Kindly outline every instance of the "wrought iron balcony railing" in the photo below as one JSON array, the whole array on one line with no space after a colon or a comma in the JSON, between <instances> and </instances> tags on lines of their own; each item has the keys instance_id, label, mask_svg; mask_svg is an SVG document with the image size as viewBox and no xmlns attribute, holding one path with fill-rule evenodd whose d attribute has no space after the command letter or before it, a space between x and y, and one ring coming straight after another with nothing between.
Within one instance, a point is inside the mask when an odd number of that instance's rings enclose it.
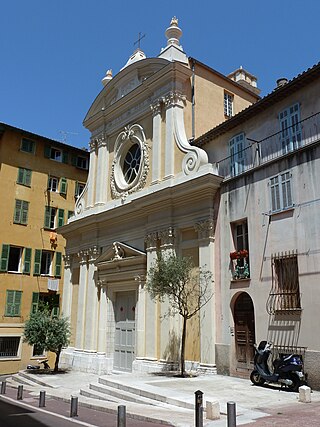
<instances>
[{"instance_id":1,"label":"wrought iron balcony railing","mask_svg":"<svg viewBox=\"0 0 320 427\"><path fill-rule=\"evenodd\" d=\"M286 128L259 141L250 138L246 138L246 142L247 146L242 150L237 151L231 156L217 162L218 174L227 178L237 176L249 170L299 149L307 145L320 141L320 112L319 112Z\"/></svg>"}]
</instances>

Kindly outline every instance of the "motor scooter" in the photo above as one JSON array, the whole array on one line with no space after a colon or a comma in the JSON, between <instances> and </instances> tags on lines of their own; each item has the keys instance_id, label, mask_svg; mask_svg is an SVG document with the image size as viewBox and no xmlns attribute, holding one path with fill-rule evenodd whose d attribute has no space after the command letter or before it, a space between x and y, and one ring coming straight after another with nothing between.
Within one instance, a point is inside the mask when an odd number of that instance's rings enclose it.
<instances>
[{"instance_id":1,"label":"motor scooter","mask_svg":"<svg viewBox=\"0 0 320 427\"><path fill-rule=\"evenodd\" d=\"M303 369L303 365L300 356L294 354L281 356L273 361L273 370L270 370L268 363L269 356L271 355L271 351L272 343L267 341L261 341L258 347L255 344L254 369L251 373L250 379L254 385L263 385L265 382L270 383L278 383L282 386L286 386L291 391L298 391L298 388L302 385L307 385Z\"/></svg>"},{"instance_id":2,"label":"motor scooter","mask_svg":"<svg viewBox=\"0 0 320 427\"><path fill-rule=\"evenodd\" d=\"M42 361L38 360L37 361L38 363L43 365L43 369L50 369L50 367L48 363L48 359ZM27 370L39 370L40 368L40 366L38 365L33 365L29 364L28 366L27 364Z\"/></svg>"}]
</instances>

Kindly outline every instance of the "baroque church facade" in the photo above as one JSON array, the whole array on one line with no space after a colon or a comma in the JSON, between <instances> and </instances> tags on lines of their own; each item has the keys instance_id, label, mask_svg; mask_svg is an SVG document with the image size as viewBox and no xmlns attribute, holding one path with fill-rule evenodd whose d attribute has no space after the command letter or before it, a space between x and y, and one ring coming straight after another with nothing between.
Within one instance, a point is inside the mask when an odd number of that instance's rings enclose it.
<instances>
[{"instance_id":1,"label":"baroque church facade","mask_svg":"<svg viewBox=\"0 0 320 427\"><path fill-rule=\"evenodd\" d=\"M102 374L113 370L130 371L154 371L166 369L178 360L181 321L179 317L163 318L167 305L153 302L145 288L148 270L155 260L158 250L164 254L173 251L179 255L192 257L194 263L213 272L212 299L189 324L187 333L186 354L187 367L216 373L216 352L217 332L221 324L221 316L215 308L221 295L218 285L220 258L215 235L222 178L215 162L210 162L207 151L191 143L203 134L259 100L255 77L241 69L227 77L193 58L187 57L180 43L181 31L174 17L165 33L168 43L156 58L147 58L139 48L130 58L126 64L114 78L109 70L102 82L104 86L87 113L83 124L91 133L89 174L87 183L76 204L75 215L59 230L67 240L62 311L70 319L72 331L70 346L63 351L62 360L63 365L74 369ZM226 157L228 153L218 146L217 157Z\"/></svg>"}]
</instances>

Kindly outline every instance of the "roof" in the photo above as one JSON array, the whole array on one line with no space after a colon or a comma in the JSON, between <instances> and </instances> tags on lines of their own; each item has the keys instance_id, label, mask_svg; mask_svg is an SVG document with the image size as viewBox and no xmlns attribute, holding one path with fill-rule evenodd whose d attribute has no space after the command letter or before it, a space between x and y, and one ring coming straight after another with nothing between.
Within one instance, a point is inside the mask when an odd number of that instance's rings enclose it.
<instances>
[{"instance_id":1,"label":"roof","mask_svg":"<svg viewBox=\"0 0 320 427\"><path fill-rule=\"evenodd\" d=\"M291 94L304 87L315 80L320 77L320 62L299 74L283 86L277 88L272 92L226 121L215 127L196 139L193 144L197 146L202 146L216 137L225 133L264 110L270 106L282 100Z\"/></svg>"},{"instance_id":2,"label":"roof","mask_svg":"<svg viewBox=\"0 0 320 427\"><path fill-rule=\"evenodd\" d=\"M257 99L258 101L261 97L255 93L253 88L250 90L238 83L231 79L230 77L226 76L218 71L203 63L192 57L189 57L188 60L203 67L210 71L229 83L235 86L241 90L246 92Z\"/></svg>"},{"instance_id":3,"label":"roof","mask_svg":"<svg viewBox=\"0 0 320 427\"><path fill-rule=\"evenodd\" d=\"M37 138L37 139L41 139L48 143L53 144L62 148L66 148L74 150L82 153L82 155L89 155L89 154L86 150L66 144L57 140L51 139L47 137L16 127L5 123L4 122L0 122L0 139L2 135L6 130L7 130L20 133L25 136L32 139Z\"/></svg>"}]
</instances>

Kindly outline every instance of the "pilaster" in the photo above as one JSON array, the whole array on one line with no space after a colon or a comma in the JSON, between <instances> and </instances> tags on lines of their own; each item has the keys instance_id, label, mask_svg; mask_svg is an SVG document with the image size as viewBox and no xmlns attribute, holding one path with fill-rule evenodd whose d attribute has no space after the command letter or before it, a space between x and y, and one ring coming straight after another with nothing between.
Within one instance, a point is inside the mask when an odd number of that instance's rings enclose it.
<instances>
[{"instance_id":1,"label":"pilaster","mask_svg":"<svg viewBox=\"0 0 320 427\"><path fill-rule=\"evenodd\" d=\"M95 139L90 141L89 145L90 149L90 161L88 179L88 192L87 207L91 207L94 205L95 189L96 167L97 169L97 142Z\"/></svg>"},{"instance_id":2,"label":"pilaster","mask_svg":"<svg viewBox=\"0 0 320 427\"><path fill-rule=\"evenodd\" d=\"M67 254L63 256L64 264L64 281L63 285L62 306L62 312L63 316L71 318L72 300L72 256L69 254Z\"/></svg>"},{"instance_id":3,"label":"pilaster","mask_svg":"<svg viewBox=\"0 0 320 427\"><path fill-rule=\"evenodd\" d=\"M96 283L95 272L96 268L94 264L95 261L99 255L98 247L94 246L88 249L87 253L88 259L88 270L87 285L86 300L85 323L85 330L84 349L92 351L96 351L97 347L98 325L98 299Z\"/></svg>"},{"instance_id":4,"label":"pilaster","mask_svg":"<svg viewBox=\"0 0 320 427\"><path fill-rule=\"evenodd\" d=\"M87 258L87 251L82 250L78 253L80 268L79 283L78 302L78 306L76 328L76 333L75 346L77 350L83 350L84 346L85 321L86 304L87 282L88 271Z\"/></svg>"},{"instance_id":5,"label":"pilaster","mask_svg":"<svg viewBox=\"0 0 320 427\"><path fill-rule=\"evenodd\" d=\"M107 184L108 168L108 154L107 139L105 135L102 135L97 141L98 152L97 159L96 181L95 198L95 204L102 204L106 203L107 199L107 191L109 187Z\"/></svg>"},{"instance_id":6,"label":"pilaster","mask_svg":"<svg viewBox=\"0 0 320 427\"><path fill-rule=\"evenodd\" d=\"M152 180L151 184L157 184L161 179L161 162L162 158L161 153L162 144L161 135L161 107L162 101L158 100L151 105L153 117L153 145L152 168Z\"/></svg>"}]
</instances>

